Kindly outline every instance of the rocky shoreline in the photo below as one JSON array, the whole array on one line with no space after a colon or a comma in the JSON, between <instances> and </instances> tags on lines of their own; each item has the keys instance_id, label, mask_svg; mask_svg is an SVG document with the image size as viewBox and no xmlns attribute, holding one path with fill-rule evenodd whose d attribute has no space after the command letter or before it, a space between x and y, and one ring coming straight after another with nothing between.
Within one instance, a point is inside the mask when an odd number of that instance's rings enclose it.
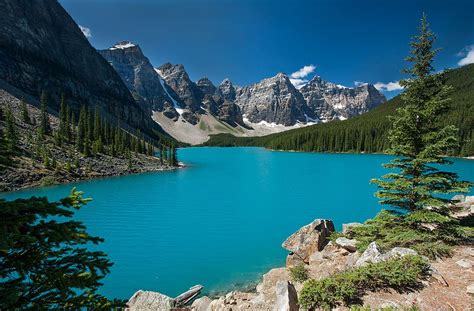
<instances>
[{"instance_id":1,"label":"rocky shoreline","mask_svg":"<svg viewBox=\"0 0 474 311\"><path fill-rule=\"evenodd\" d=\"M203 296L193 301L191 305L181 304L177 300L157 292L139 290L128 302L126 310L161 310L216 311L250 310L269 311L291 311L304 310L298 303L299 293L303 287L303 282L294 280L290 273L291 269L299 265L304 265L310 279L321 279L345 271L370 264L410 255L417 255L417 252L410 248L396 247L384 252L380 250L376 242L372 242L363 253L357 251L355 245L357 241L341 237L330 242L329 237L335 231L333 221L325 219L317 219L307 225L302 227L284 241L282 245L289 252L285 267L275 268L264 274L262 280L256 287L255 291L232 291L218 297ZM369 310L376 310L380 308L391 308L395 310L403 310L415 307L419 310L472 310L474 306L474 245L462 245L454 248L452 256L429 261L429 279L423 280L421 288L403 293L393 290L369 291L361 297L362 305ZM474 197L461 196L459 205L465 210L461 217L474 215ZM343 234L353 227L363 225L358 223L343 224ZM350 307L342 306L336 310L351 310Z\"/></svg>"}]
</instances>

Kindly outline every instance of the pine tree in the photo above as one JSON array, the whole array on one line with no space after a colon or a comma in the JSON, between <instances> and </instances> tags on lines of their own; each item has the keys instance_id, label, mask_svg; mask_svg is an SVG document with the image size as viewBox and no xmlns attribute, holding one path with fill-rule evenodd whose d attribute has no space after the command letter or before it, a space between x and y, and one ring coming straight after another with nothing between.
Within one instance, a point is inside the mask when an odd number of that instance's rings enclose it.
<instances>
[{"instance_id":1,"label":"pine tree","mask_svg":"<svg viewBox=\"0 0 474 311\"><path fill-rule=\"evenodd\" d=\"M49 169L51 164L48 151L47 150L43 145L42 151L43 163L43 164L45 168Z\"/></svg>"},{"instance_id":2,"label":"pine tree","mask_svg":"<svg viewBox=\"0 0 474 311\"><path fill-rule=\"evenodd\" d=\"M6 121L6 128L5 135L7 151L11 154L14 154L17 150L18 138L18 134L16 126L14 117L11 109L9 105L7 108L5 115Z\"/></svg>"},{"instance_id":3,"label":"pine tree","mask_svg":"<svg viewBox=\"0 0 474 311\"><path fill-rule=\"evenodd\" d=\"M101 123L99 111L97 107L95 108L94 119L94 128L93 139L97 141L100 137L101 139Z\"/></svg>"},{"instance_id":4,"label":"pine tree","mask_svg":"<svg viewBox=\"0 0 474 311\"><path fill-rule=\"evenodd\" d=\"M6 166L7 167L11 165L10 157L10 153L8 151L7 143L5 139L4 134L1 128L0 129L0 171L4 170ZM0 113L0 122L2 118L2 113Z\"/></svg>"},{"instance_id":5,"label":"pine tree","mask_svg":"<svg viewBox=\"0 0 474 311\"><path fill-rule=\"evenodd\" d=\"M116 300L110 301L96 292L98 288L112 265L105 253L97 250L91 251L88 246L101 243L103 239L92 236L85 230L85 226L76 220L72 221L75 212L91 200L82 198L82 193L73 189L69 197L64 198L56 202L50 202L44 197L35 197L10 201L0 199L0 225L1 247L0 291L1 295L0 304L0 310L48 310L52 309L77 310L112 310L116 307L122 307L124 303Z\"/></svg>"},{"instance_id":6,"label":"pine tree","mask_svg":"<svg viewBox=\"0 0 474 311\"><path fill-rule=\"evenodd\" d=\"M22 99L21 102L21 111L23 122L28 123L26 124L31 124L31 119L29 115L29 113L26 102Z\"/></svg>"},{"instance_id":7,"label":"pine tree","mask_svg":"<svg viewBox=\"0 0 474 311\"><path fill-rule=\"evenodd\" d=\"M381 199L381 204L387 204L411 211L422 209L431 206L440 206L452 201L436 195L457 192L466 192L469 186L467 182L459 182L457 174L440 170L440 165L452 163L444 157L450 149L455 148L457 144L455 136L457 129L451 125L440 128L437 122L441 114L448 109L450 86L446 85L443 74L433 74L432 62L437 50L433 49L435 36L429 28L426 16L421 19L420 34L414 37L411 43L411 55L406 59L414 65L403 72L409 74L409 78L399 83L406 89L402 95L405 106L398 108L396 115L391 118L392 127L389 133L389 140L391 144L391 151L397 156L392 161L384 166L390 169L396 169L396 172L384 175L382 179L372 180L380 189L375 195Z\"/></svg>"},{"instance_id":8,"label":"pine tree","mask_svg":"<svg viewBox=\"0 0 474 311\"><path fill-rule=\"evenodd\" d=\"M51 128L50 123L49 116L47 112L47 98L46 93L43 92L41 96L41 107L40 122L39 133L41 138L43 138L51 133Z\"/></svg>"},{"instance_id":9,"label":"pine tree","mask_svg":"<svg viewBox=\"0 0 474 311\"><path fill-rule=\"evenodd\" d=\"M59 145L61 145L63 141L67 141L68 139L68 133L67 126L68 128L67 119L67 109L66 107L64 95L62 95L61 99L59 117L60 124L59 125L59 136L58 134Z\"/></svg>"},{"instance_id":10,"label":"pine tree","mask_svg":"<svg viewBox=\"0 0 474 311\"><path fill-rule=\"evenodd\" d=\"M86 139L86 118L87 118L85 106L82 106L80 111L78 125L76 129L76 145L77 149L80 153L84 151L84 143Z\"/></svg>"}]
</instances>

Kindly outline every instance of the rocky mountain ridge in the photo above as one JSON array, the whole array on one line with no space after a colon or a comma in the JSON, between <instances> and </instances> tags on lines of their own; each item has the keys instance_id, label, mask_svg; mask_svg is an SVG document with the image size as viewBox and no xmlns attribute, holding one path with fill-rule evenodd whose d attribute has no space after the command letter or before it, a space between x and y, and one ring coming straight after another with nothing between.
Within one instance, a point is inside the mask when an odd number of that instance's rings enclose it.
<instances>
[{"instance_id":1,"label":"rocky mountain ridge","mask_svg":"<svg viewBox=\"0 0 474 311\"><path fill-rule=\"evenodd\" d=\"M351 88L344 87L323 80L317 76L299 90L293 85L286 74L281 73L249 86L235 87L228 78L216 87L208 78L201 78L196 82L192 81L183 65L166 63L153 70L153 66L142 52L139 46L130 42L121 42L108 49L100 52L109 63L114 67L137 100L145 105L150 111L161 113L167 118L175 122L173 124L158 116L158 122L172 135L185 130L191 136L200 136L199 141L180 135L173 137L192 143L200 143L211 133L227 132L240 136L260 136L270 132L259 130L264 127L272 129L270 133L281 131L300 126L339 119L343 120L366 112L384 102L386 98L372 85L366 84ZM182 122L192 126L185 125L184 129Z\"/></svg>"},{"instance_id":2,"label":"rocky mountain ridge","mask_svg":"<svg viewBox=\"0 0 474 311\"><path fill-rule=\"evenodd\" d=\"M323 80L320 76L316 76L299 90L304 98L308 106L318 118L321 122L326 122L338 119L343 120L365 113L386 101L385 96L378 91L373 85L367 83L351 88L339 85Z\"/></svg>"},{"instance_id":3,"label":"rocky mountain ridge","mask_svg":"<svg viewBox=\"0 0 474 311\"><path fill-rule=\"evenodd\" d=\"M19 96L24 93L36 100L30 102L38 104L38 100L43 92L47 95L49 108L53 111L58 111L62 95L72 110L78 111L83 104L91 109L97 108L102 115L111 121L129 129L139 129L153 138L161 129L151 118L149 113L135 100L117 73L91 45L76 23L56 0L40 0L36 1L20 0L6 0L0 2L0 81L11 86L10 90Z\"/></svg>"}]
</instances>

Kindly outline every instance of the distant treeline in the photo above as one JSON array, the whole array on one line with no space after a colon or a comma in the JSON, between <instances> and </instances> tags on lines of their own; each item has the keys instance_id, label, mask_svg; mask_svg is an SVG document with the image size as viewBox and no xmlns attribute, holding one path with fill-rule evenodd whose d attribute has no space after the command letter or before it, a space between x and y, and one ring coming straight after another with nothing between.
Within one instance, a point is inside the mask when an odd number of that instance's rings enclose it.
<instances>
[{"instance_id":1,"label":"distant treeline","mask_svg":"<svg viewBox=\"0 0 474 311\"><path fill-rule=\"evenodd\" d=\"M307 127L261 137L238 137L228 134L213 135L205 145L214 146L262 146L270 149L321 152L362 152L373 153L386 152L389 147L387 132L390 128L389 115L393 115L403 103L401 96L397 96L366 114L344 121L336 121ZM451 108L439 121L441 125L453 124L459 128L459 145L457 149L448 151L449 155L464 156L470 156L474 154L474 63L457 69L446 71L447 83L453 87L453 91L451 95Z\"/></svg>"}]
</instances>

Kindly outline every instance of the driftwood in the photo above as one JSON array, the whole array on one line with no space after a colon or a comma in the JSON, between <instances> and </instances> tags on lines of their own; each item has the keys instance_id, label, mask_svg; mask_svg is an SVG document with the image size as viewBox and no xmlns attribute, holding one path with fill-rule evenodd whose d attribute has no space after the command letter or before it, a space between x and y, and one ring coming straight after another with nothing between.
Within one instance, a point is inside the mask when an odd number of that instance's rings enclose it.
<instances>
[{"instance_id":1,"label":"driftwood","mask_svg":"<svg viewBox=\"0 0 474 311\"><path fill-rule=\"evenodd\" d=\"M196 285L192 287L187 291L181 294L175 298L174 299L176 306L181 306L185 305L193 299L198 295L200 294L203 287L202 285Z\"/></svg>"}]
</instances>

